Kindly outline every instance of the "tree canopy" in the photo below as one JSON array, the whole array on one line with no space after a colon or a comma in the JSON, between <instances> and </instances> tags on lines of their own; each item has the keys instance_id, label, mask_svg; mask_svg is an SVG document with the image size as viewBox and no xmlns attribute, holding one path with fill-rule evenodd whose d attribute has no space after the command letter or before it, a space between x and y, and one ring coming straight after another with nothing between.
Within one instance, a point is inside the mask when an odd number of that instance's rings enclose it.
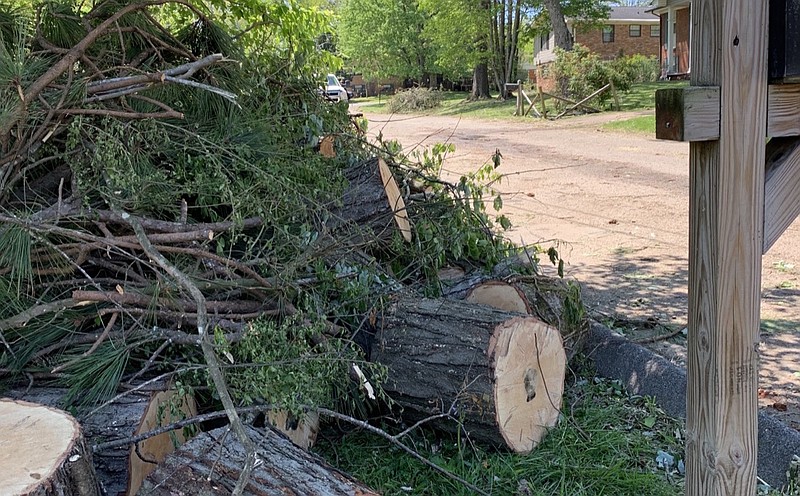
<instances>
[{"instance_id":1,"label":"tree canopy","mask_svg":"<svg viewBox=\"0 0 800 496\"><path fill-rule=\"evenodd\" d=\"M481 78L491 77L496 88L503 89L506 82L516 80L520 50L532 35L553 30L552 15L559 19L560 46L570 48L571 38L564 22L565 16L577 19L582 23L593 22L608 15L607 3L595 0L343 0L336 6L336 30L339 50L351 68L373 78L393 76L418 79L427 73L438 73L451 78L461 77L482 66Z\"/></svg>"}]
</instances>

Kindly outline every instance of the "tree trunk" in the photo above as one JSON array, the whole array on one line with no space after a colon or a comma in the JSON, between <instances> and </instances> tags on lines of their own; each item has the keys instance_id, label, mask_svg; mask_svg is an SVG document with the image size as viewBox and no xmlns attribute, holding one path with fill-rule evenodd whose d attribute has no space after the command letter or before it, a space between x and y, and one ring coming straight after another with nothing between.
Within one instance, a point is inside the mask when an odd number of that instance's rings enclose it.
<instances>
[{"instance_id":1,"label":"tree trunk","mask_svg":"<svg viewBox=\"0 0 800 496\"><path fill-rule=\"evenodd\" d=\"M194 400L187 396L177 401L173 390L149 393L131 393L113 402L90 417L80 419L85 438L90 446L100 443L131 437L176 420L167 405L176 406L188 417L196 415ZM143 479L154 469L153 461L160 462L174 449L174 441L184 442L182 431L175 431L150 438L139 443L138 449L128 445L93 453L94 469L105 493L114 496L135 494ZM12 390L7 393L10 397L34 402L57 408L63 405L68 391L62 388L33 388L28 391Z\"/></svg>"},{"instance_id":2,"label":"tree trunk","mask_svg":"<svg viewBox=\"0 0 800 496\"><path fill-rule=\"evenodd\" d=\"M271 429L258 430L245 425L248 434L257 446L259 456L264 462L254 468L244 493L253 496L269 496L279 494L301 494L311 496L369 496L377 493L326 464L323 460L301 449ZM178 494L214 496L229 495L241 473L245 458L245 451L235 436L224 427L197 436L168 457L145 481L139 493L140 496L172 496Z\"/></svg>"},{"instance_id":3,"label":"tree trunk","mask_svg":"<svg viewBox=\"0 0 800 496\"><path fill-rule=\"evenodd\" d=\"M443 430L457 431L461 419L463 432L475 441L520 452L527 452L534 448L558 419L564 385L565 357L560 335L557 330L532 317L456 300L401 297L392 304L383 317L370 354L372 360L388 367L388 378L383 388L403 409L403 415L411 421L450 412L450 417L435 420L432 425Z\"/></svg>"},{"instance_id":4,"label":"tree trunk","mask_svg":"<svg viewBox=\"0 0 800 496\"><path fill-rule=\"evenodd\" d=\"M539 275L509 277L510 282L489 275L477 274L443 282L445 296L492 307L502 310L532 315L558 329L561 335L568 364L582 347L588 337L589 325L580 298L579 287L570 285L561 279Z\"/></svg>"},{"instance_id":5,"label":"tree trunk","mask_svg":"<svg viewBox=\"0 0 800 496\"><path fill-rule=\"evenodd\" d=\"M476 65L473 72L473 79L472 90L470 98L473 100L484 99L490 98L488 71L488 64L485 62L481 62Z\"/></svg>"},{"instance_id":6,"label":"tree trunk","mask_svg":"<svg viewBox=\"0 0 800 496\"><path fill-rule=\"evenodd\" d=\"M100 495L100 487L94 471L91 452L86 445L81 428L77 421L65 412L34 403L8 399L0 399L0 446L4 446L0 453L0 475L0 490L2 494L34 496L91 496Z\"/></svg>"},{"instance_id":7,"label":"tree trunk","mask_svg":"<svg viewBox=\"0 0 800 496\"><path fill-rule=\"evenodd\" d=\"M560 2L560 0L542 0L548 12L555 38L554 42L556 47L559 47L567 51L572 50L574 41L566 24Z\"/></svg>"},{"instance_id":8,"label":"tree trunk","mask_svg":"<svg viewBox=\"0 0 800 496\"><path fill-rule=\"evenodd\" d=\"M333 211L327 227L332 231L342 231L356 244L368 243L376 240L389 243L395 232L399 232L407 242L411 242L411 229L404 201L399 188L387 164L380 158L375 157L350 167L344 172L349 184L342 199L342 207Z\"/></svg>"}]
</instances>

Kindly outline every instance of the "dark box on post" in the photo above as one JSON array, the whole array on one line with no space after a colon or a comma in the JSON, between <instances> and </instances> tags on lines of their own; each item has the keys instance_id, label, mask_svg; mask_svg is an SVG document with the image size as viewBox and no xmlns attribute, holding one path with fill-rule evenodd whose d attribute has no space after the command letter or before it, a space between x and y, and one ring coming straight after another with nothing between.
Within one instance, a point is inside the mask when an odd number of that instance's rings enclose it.
<instances>
[{"instance_id":1,"label":"dark box on post","mask_svg":"<svg viewBox=\"0 0 800 496\"><path fill-rule=\"evenodd\" d=\"M775 83L800 83L800 0L770 0L769 5L769 81Z\"/></svg>"}]
</instances>

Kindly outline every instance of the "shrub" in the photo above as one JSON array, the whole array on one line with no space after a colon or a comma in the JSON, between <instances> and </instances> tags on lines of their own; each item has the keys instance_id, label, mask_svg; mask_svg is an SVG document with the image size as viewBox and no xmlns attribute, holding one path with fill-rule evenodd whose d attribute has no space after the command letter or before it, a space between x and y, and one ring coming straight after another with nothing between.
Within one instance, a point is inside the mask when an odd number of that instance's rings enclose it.
<instances>
[{"instance_id":1,"label":"shrub","mask_svg":"<svg viewBox=\"0 0 800 496\"><path fill-rule=\"evenodd\" d=\"M439 91L426 88L417 87L401 91L394 95L388 103L387 108L391 113L398 113L411 112L429 109L437 107L441 104L442 99L442 95Z\"/></svg>"},{"instance_id":2,"label":"shrub","mask_svg":"<svg viewBox=\"0 0 800 496\"><path fill-rule=\"evenodd\" d=\"M620 57L611 61L602 61L599 56L580 44L575 44L573 51L564 51L556 48L556 59L551 68L551 75L558 81L558 89L562 96L572 99L582 99L612 81L617 91L628 91L633 83L653 81L657 79L659 74L658 62L656 58L639 55ZM610 97L610 93L604 93L598 97L602 103Z\"/></svg>"},{"instance_id":3,"label":"shrub","mask_svg":"<svg viewBox=\"0 0 800 496\"><path fill-rule=\"evenodd\" d=\"M611 62L612 67L630 81L631 84L657 81L660 75L660 69L657 57L649 57L639 54L624 57L620 57Z\"/></svg>"}]
</instances>

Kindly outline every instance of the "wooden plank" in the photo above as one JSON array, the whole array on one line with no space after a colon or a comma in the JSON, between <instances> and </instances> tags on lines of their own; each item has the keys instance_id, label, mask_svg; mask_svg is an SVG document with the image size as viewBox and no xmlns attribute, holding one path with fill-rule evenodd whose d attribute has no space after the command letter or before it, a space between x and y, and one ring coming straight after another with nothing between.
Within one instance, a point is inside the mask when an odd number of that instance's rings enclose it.
<instances>
[{"instance_id":1,"label":"wooden plank","mask_svg":"<svg viewBox=\"0 0 800 496\"><path fill-rule=\"evenodd\" d=\"M685 88L676 88L660 89L656 91L656 138L661 139L683 141L697 141L714 140L719 138L719 87L691 87ZM800 136L800 84L777 84L768 86L766 135L770 137L783 137Z\"/></svg>"},{"instance_id":2,"label":"wooden plank","mask_svg":"<svg viewBox=\"0 0 800 496\"><path fill-rule=\"evenodd\" d=\"M800 136L800 84L787 84L783 85L769 85L767 136L774 137L779 137Z\"/></svg>"},{"instance_id":3,"label":"wooden plank","mask_svg":"<svg viewBox=\"0 0 800 496\"><path fill-rule=\"evenodd\" d=\"M768 142L766 156L764 229L763 253L767 252L775 242L800 214L800 199L797 194L800 189L800 138L775 138Z\"/></svg>"},{"instance_id":4,"label":"wooden plank","mask_svg":"<svg viewBox=\"0 0 800 496\"><path fill-rule=\"evenodd\" d=\"M703 141L719 139L719 129L720 103L719 86L691 86L687 88L678 88L660 89L656 91L656 138L660 139L680 141Z\"/></svg>"},{"instance_id":5,"label":"wooden plank","mask_svg":"<svg viewBox=\"0 0 800 496\"><path fill-rule=\"evenodd\" d=\"M754 495L756 488L757 423L757 351L759 320L765 154L767 107L767 48L766 37L767 3L744 0L695 0L692 4L693 32L691 85L696 86L718 86L720 90L720 140L691 142L690 150L689 328L687 370L687 394L686 495L693 496Z\"/></svg>"}]
</instances>

